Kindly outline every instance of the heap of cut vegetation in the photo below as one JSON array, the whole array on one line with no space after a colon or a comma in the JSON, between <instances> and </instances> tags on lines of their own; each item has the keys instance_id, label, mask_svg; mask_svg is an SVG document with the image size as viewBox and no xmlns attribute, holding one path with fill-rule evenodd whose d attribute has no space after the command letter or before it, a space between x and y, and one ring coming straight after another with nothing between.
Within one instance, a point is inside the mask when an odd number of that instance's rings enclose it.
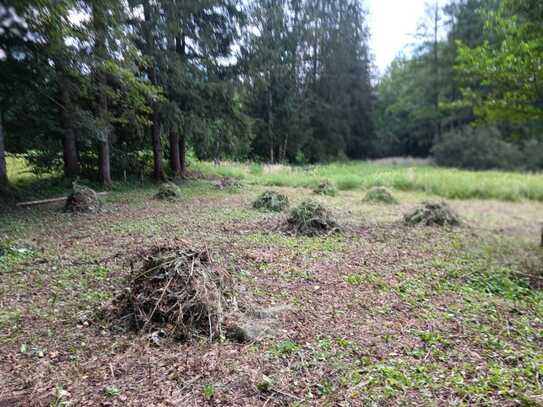
<instances>
[{"instance_id":1,"label":"heap of cut vegetation","mask_svg":"<svg viewBox=\"0 0 543 407\"><path fill-rule=\"evenodd\" d=\"M318 185L313 191L316 194L330 196L335 196L337 193L337 189L333 183L327 180L323 180L325 181L321 181Z\"/></svg>"},{"instance_id":2,"label":"heap of cut vegetation","mask_svg":"<svg viewBox=\"0 0 543 407\"><path fill-rule=\"evenodd\" d=\"M224 319L228 304L225 295L231 282L228 274L214 265L207 249L199 250L185 245L180 246L160 246L154 247L138 256L138 268L133 265L128 288L113 301L113 313L119 319L128 322L131 329L147 334L159 333L167 337L183 340L196 336L205 336L212 340L222 335Z\"/></svg>"},{"instance_id":3,"label":"heap of cut vegetation","mask_svg":"<svg viewBox=\"0 0 543 407\"><path fill-rule=\"evenodd\" d=\"M446 202L426 202L422 205L404 216L404 222L409 225L439 226L443 226L447 225L452 226L456 226L460 225L460 219L449 206Z\"/></svg>"},{"instance_id":4,"label":"heap of cut vegetation","mask_svg":"<svg viewBox=\"0 0 543 407\"><path fill-rule=\"evenodd\" d=\"M234 190L241 189L243 185L242 184L239 179L228 177L224 177L215 183L216 188L220 190Z\"/></svg>"},{"instance_id":5,"label":"heap of cut vegetation","mask_svg":"<svg viewBox=\"0 0 543 407\"><path fill-rule=\"evenodd\" d=\"M289 207L289 201L287 196L283 194L278 193L274 191L266 191L257 198L253 203L253 208L258 209L262 209L271 211L280 212Z\"/></svg>"},{"instance_id":6,"label":"heap of cut vegetation","mask_svg":"<svg viewBox=\"0 0 543 407\"><path fill-rule=\"evenodd\" d=\"M309 200L303 202L297 207L292 210L288 219L287 220L287 231L297 234L297 235L310 236L326 235L340 231L340 228L336 220L330 212L320 204L313 201Z\"/></svg>"},{"instance_id":7,"label":"heap of cut vegetation","mask_svg":"<svg viewBox=\"0 0 543 407\"><path fill-rule=\"evenodd\" d=\"M96 213L100 211L102 207L102 204L96 192L92 189L88 187L80 185L74 182L72 192L66 200L64 209L66 212L79 213Z\"/></svg>"},{"instance_id":8,"label":"heap of cut vegetation","mask_svg":"<svg viewBox=\"0 0 543 407\"><path fill-rule=\"evenodd\" d=\"M387 188L377 186L379 187L373 187L367 191L366 195L363 199L364 202L369 203L399 204L397 200Z\"/></svg>"},{"instance_id":9,"label":"heap of cut vegetation","mask_svg":"<svg viewBox=\"0 0 543 407\"><path fill-rule=\"evenodd\" d=\"M165 182L160 185L158 191L155 196L156 199L163 200L175 200L181 196L181 192L179 187L175 183L171 182Z\"/></svg>"}]
</instances>

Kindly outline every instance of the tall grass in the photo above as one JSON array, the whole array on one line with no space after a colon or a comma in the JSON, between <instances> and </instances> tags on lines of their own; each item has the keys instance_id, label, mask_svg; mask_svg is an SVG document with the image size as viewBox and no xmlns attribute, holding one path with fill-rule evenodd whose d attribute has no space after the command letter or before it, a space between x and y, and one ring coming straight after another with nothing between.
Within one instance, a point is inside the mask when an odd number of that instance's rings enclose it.
<instances>
[{"instance_id":1,"label":"tall grass","mask_svg":"<svg viewBox=\"0 0 543 407\"><path fill-rule=\"evenodd\" d=\"M383 186L404 191L418 191L451 199L494 199L512 201L525 199L543 201L543 176L539 174L528 174L498 171L472 171L442 168L425 165L406 167L376 164L369 162L353 161L342 163L336 163L306 167L291 167L281 166L275 171L259 171L254 164L224 163L217 168L203 162L195 164L201 171L221 175L229 175L238 177L257 185L301 188L314 188L321 180L328 180L336 184L339 190L363 190L375 186Z\"/></svg>"}]
</instances>

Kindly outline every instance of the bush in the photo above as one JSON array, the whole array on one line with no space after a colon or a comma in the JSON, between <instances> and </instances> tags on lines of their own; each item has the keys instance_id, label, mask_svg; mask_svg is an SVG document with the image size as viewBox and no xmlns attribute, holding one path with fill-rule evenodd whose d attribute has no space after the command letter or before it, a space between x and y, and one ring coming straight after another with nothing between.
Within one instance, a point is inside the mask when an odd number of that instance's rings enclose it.
<instances>
[{"instance_id":1,"label":"bush","mask_svg":"<svg viewBox=\"0 0 543 407\"><path fill-rule=\"evenodd\" d=\"M524 159L521 151L516 145L506 142L500 139L501 136L499 130L495 128L479 128L465 127L461 129L448 132L443 135L441 139L433 146L432 153L437 164L442 166L455 167L478 170L493 169L517 169L522 167Z\"/></svg>"}]
</instances>

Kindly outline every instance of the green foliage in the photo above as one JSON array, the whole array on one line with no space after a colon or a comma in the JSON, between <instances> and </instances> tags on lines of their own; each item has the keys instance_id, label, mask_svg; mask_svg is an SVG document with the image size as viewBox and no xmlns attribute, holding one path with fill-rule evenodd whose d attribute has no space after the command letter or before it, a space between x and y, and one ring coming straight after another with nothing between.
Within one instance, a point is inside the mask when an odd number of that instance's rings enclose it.
<instances>
[{"instance_id":1,"label":"green foliage","mask_svg":"<svg viewBox=\"0 0 543 407\"><path fill-rule=\"evenodd\" d=\"M472 107L476 115L484 121L492 123L501 122L524 123L532 121L542 122L543 116L543 108L541 102L543 95L543 83L537 79L543 77L543 27L541 23L543 16L543 6L539 0L507 0L502 2L499 10L495 13L488 13L488 22L485 28L485 43L475 47L460 43L457 61L455 68L462 83L463 104Z\"/></svg>"},{"instance_id":2,"label":"green foliage","mask_svg":"<svg viewBox=\"0 0 543 407\"><path fill-rule=\"evenodd\" d=\"M204 399L209 401L213 399L216 393L215 386L212 384L207 384L202 387L202 391L201 391L204 398Z\"/></svg>"},{"instance_id":3,"label":"green foliage","mask_svg":"<svg viewBox=\"0 0 543 407\"><path fill-rule=\"evenodd\" d=\"M286 0L276 1L266 0L248 3L249 24L254 28L247 31L244 46L245 84L243 92L248 114L252 118L255 137L252 143L252 152L255 157L273 162L293 162L302 163L342 157L360 157L367 154L367 146L373 132L371 116L372 110L370 65L366 10L361 1L332 0L327 2L327 7L318 7L311 1Z\"/></svg>"},{"instance_id":4,"label":"green foliage","mask_svg":"<svg viewBox=\"0 0 543 407\"><path fill-rule=\"evenodd\" d=\"M272 350L273 353L280 356L283 355L288 355L297 352L301 349L301 346L295 342L290 340L286 340L276 344Z\"/></svg>"},{"instance_id":5,"label":"green foliage","mask_svg":"<svg viewBox=\"0 0 543 407\"><path fill-rule=\"evenodd\" d=\"M114 398L120 395L120 390L115 386L106 386L104 389L104 395L109 398Z\"/></svg>"},{"instance_id":6,"label":"green foliage","mask_svg":"<svg viewBox=\"0 0 543 407\"><path fill-rule=\"evenodd\" d=\"M432 152L437 164L445 166L479 170L490 169L518 169L527 164L523 155L520 149L514 145L501 140L501 133L495 128L480 128L466 127L459 130L446 133L433 147Z\"/></svg>"}]
</instances>

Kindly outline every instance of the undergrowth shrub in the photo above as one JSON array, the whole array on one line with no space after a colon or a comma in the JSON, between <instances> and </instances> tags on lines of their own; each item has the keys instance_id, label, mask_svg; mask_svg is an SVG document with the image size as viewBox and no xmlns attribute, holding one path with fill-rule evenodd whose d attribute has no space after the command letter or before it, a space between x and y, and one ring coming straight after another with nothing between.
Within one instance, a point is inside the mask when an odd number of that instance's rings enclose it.
<instances>
[{"instance_id":1,"label":"undergrowth shrub","mask_svg":"<svg viewBox=\"0 0 543 407\"><path fill-rule=\"evenodd\" d=\"M481 128L466 127L445 133L439 141L433 146L432 153L437 164L442 166L455 167L478 170L493 169L517 169L523 167L524 163L524 158L522 153L518 146L501 140L501 135L499 130L495 128Z\"/></svg>"}]
</instances>

